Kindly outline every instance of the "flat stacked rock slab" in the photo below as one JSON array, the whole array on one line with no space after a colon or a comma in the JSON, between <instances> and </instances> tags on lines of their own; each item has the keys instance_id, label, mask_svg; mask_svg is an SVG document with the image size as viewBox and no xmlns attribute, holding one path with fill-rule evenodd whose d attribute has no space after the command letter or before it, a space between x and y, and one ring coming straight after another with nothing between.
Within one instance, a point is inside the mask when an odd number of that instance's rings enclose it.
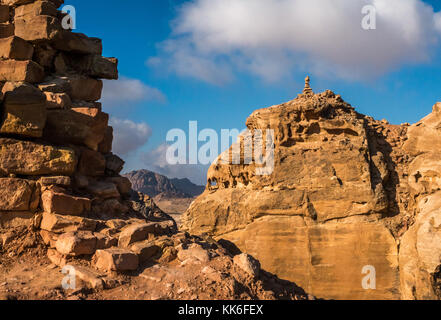
<instances>
[{"instance_id":1,"label":"flat stacked rock slab","mask_svg":"<svg viewBox=\"0 0 441 320\"><path fill-rule=\"evenodd\" d=\"M257 173L261 165L245 162L244 149L246 136L242 136L240 145L233 145L227 153L240 149L240 164L223 164L226 155L221 155L209 169L207 189L190 207L183 218L183 228L192 234L209 234L217 239L232 243L242 251L252 255L260 261L263 269L296 283L314 296L331 299L441 299L439 287L441 268L437 211L441 210L439 182L441 178L440 145L441 104L435 104L432 113L415 125L391 125L386 120L378 121L358 113L339 96L330 91L314 94L307 79L305 91L292 101L256 111L249 117L246 124L251 133L272 129L274 133L274 170L263 176ZM376 277L375 290L367 288L363 281L369 270L374 270Z\"/></svg>"}]
</instances>

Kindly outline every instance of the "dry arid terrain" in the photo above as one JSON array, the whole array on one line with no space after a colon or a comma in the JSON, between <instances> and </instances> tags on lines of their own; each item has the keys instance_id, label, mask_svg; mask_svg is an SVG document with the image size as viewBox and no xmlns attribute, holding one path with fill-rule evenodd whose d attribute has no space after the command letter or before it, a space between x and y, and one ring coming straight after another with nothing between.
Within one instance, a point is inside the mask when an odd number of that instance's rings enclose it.
<instances>
[{"instance_id":1,"label":"dry arid terrain","mask_svg":"<svg viewBox=\"0 0 441 320\"><path fill-rule=\"evenodd\" d=\"M100 102L104 79L118 79L118 59L103 57L102 40L63 29L60 24L64 14L57 10L64 1L2 0L0 4L0 99L2 120L0 124L0 299L92 300L135 299L149 300L170 299L306 300L311 299L441 299L441 103L436 103L431 114L415 124L392 125L385 120L379 121L359 113L339 95L329 90L314 94L307 77L304 91L291 101L256 111L245 121L252 139L264 132L257 140L261 142L273 133L273 159L264 165L245 162L247 136L242 135L240 141L227 152L239 150L240 164L227 164L217 161L209 168L207 188L198 196L198 186L189 186L197 193L179 191L182 181L169 182L159 175L143 172L156 181L145 190L136 188L136 177L121 176L125 161L112 152L113 130ZM266 165L270 170L265 174L257 174ZM170 214L183 213L176 221ZM377 275L365 283L365 276Z\"/></svg>"}]
</instances>

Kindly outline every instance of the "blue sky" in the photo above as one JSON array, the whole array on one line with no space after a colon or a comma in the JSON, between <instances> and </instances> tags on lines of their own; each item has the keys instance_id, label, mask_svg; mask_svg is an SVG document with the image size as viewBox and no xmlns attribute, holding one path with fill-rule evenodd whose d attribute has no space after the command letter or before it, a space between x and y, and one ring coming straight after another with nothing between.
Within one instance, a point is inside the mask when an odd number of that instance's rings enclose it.
<instances>
[{"instance_id":1,"label":"blue sky","mask_svg":"<svg viewBox=\"0 0 441 320\"><path fill-rule=\"evenodd\" d=\"M245 24L233 16L243 8L235 5L248 0L229 0L208 2L204 0L185 1L187 8L182 10L183 0L135 0L130 2L117 0L71 0L64 3L76 7L77 31L103 39L104 55L119 58L119 73L123 80L135 82L143 93L133 92L127 100L123 92L118 91L118 86L110 85L109 90L122 99L104 99L104 110L116 119L138 124L134 129L142 132L139 140L131 139L137 145L126 150L130 143L121 142L123 156L127 162L126 170L149 168L170 176L187 177L202 184L204 168L195 168L172 170L160 164L158 147L165 142L166 133L173 128L187 129L189 120L197 120L200 129L211 128L217 131L234 128L243 129L247 117L256 109L278 104L292 99L302 90L304 77L310 73L314 92L330 89L339 94L360 112L378 119L387 118L391 123L415 122L431 112L431 108L436 101L441 101L441 57L440 52L441 28L434 32L425 23L430 14L427 7L421 6L422 0L400 0L409 3L409 8L402 15L422 12L417 20L401 21L394 10L378 19L378 29L367 38L357 38L360 31L345 34L339 39L340 26L333 26L334 16L342 15L343 19L363 19L343 12L329 10L325 12L330 25L326 27L281 22L275 29L273 23L259 29L275 12L264 10L264 6L281 0L256 0L251 9L245 11L255 23ZM425 1L436 12L441 11L441 0ZM398 27L405 31L416 22L421 24L404 37L403 31L389 30ZM197 65L180 62L181 58L202 61ZM353 14L352 7L342 5L341 9ZM363 3L373 2L369 0L359 0ZM334 37L333 44L326 43Z\"/></svg>"}]
</instances>

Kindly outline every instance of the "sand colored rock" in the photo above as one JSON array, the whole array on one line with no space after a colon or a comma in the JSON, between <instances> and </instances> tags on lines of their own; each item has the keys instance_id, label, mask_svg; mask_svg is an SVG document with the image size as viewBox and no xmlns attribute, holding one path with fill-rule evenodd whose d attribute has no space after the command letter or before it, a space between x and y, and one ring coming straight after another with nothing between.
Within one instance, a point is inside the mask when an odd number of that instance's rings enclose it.
<instances>
[{"instance_id":1,"label":"sand colored rock","mask_svg":"<svg viewBox=\"0 0 441 320\"><path fill-rule=\"evenodd\" d=\"M62 141L85 146L97 152L99 144L103 141L108 122L108 115L97 109L70 109L68 110L49 110L47 116L47 123L45 129L45 138L55 143L59 143Z\"/></svg>"},{"instance_id":2,"label":"sand colored rock","mask_svg":"<svg viewBox=\"0 0 441 320\"><path fill-rule=\"evenodd\" d=\"M91 200L87 198L76 197L61 192L51 191L53 190L48 190L43 192L41 199L42 199L42 207L45 212L53 214L65 215L74 216L80 216L84 213L91 210Z\"/></svg>"},{"instance_id":3,"label":"sand colored rock","mask_svg":"<svg viewBox=\"0 0 441 320\"><path fill-rule=\"evenodd\" d=\"M62 267L68 262L78 266L78 277L102 297L109 297L114 292L104 290L117 286L127 295L142 289L149 293L149 298L304 299L306 295L297 284L316 297L338 299L441 299L440 194L441 181L440 146L441 103L436 104L431 114L414 125L394 125L359 114L339 96L330 91L315 94L307 77L302 94L293 101L254 112L246 122L251 135L243 134L231 150L240 150L232 158L240 160L237 164L222 164L223 153L209 170L206 190L191 206L183 219L185 229L199 237L177 232L176 223L156 206L151 197L131 190L130 182L120 176L125 161L112 153L113 129L108 126L109 117L99 102L104 79L118 79L118 59L103 57L101 40L61 28L59 7L64 1L4 0L0 6L0 107L0 234L2 242L0 269L14 264L15 254L33 254L35 259L45 252L53 264ZM259 164L257 154L250 156L245 151L251 137L258 148L271 136L274 142L274 163ZM375 270L375 288L366 287L365 278ZM264 152L271 154L270 147L264 146ZM179 289L164 284L174 282ZM130 283L129 289L122 283Z\"/></svg>"},{"instance_id":4,"label":"sand colored rock","mask_svg":"<svg viewBox=\"0 0 441 320\"><path fill-rule=\"evenodd\" d=\"M0 178L0 211L34 211L38 208L39 197L40 193L39 188L34 181L14 178Z\"/></svg>"},{"instance_id":5,"label":"sand colored rock","mask_svg":"<svg viewBox=\"0 0 441 320\"><path fill-rule=\"evenodd\" d=\"M0 81L23 81L31 83L36 83L41 82L44 78L44 71L42 67L36 63L32 61L28 60L23 61L13 60L4 60L0 62Z\"/></svg>"},{"instance_id":6,"label":"sand colored rock","mask_svg":"<svg viewBox=\"0 0 441 320\"><path fill-rule=\"evenodd\" d=\"M138 256L130 251L122 249L108 249L106 250L98 250L95 255L94 258L96 268L103 271L132 271L137 269L139 264L139 260Z\"/></svg>"},{"instance_id":7,"label":"sand colored rock","mask_svg":"<svg viewBox=\"0 0 441 320\"><path fill-rule=\"evenodd\" d=\"M441 170L436 142L440 140L441 104L435 105L431 114L413 126L397 126L359 114L339 96L329 91L314 95L307 77L304 92L294 100L280 105L255 111L247 120L247 126L252 135L256 136L260 130L272 129L274 134L274 169L263 175L258 174L261 164L246 162L247 134L242 134L237 143L217 159L209 169L207 189L191 206L183 219L184 228L192 233L203 234L207 233L219 240L224 240L259 260L263 269L296 283L315 296L334 299L436 299L441 251L436 244L438 240L436 215L438 204ZM364 280L372 266L376 273L376 290L366 288ZM235 158L240 159L236 165L231 162ZM221 159L231 159L229 163L223 163Z\"/></svg>"},{"instance_id":8,"label":"sand colored rock","mask_svg":"<svg viewBox=\"0 0 441 320\"><path fill-rule=\"evenodd\" d=\"M74 256L87 255L94 254L96 250L97 238L91 232L85 231L80 231L78 232L73 232L64 234L59 237L56 243L56 250L61 254L69 256Z\"/></svg>"},{"instance_id":9,"label":"sand colored rock","mask_svg":"<svg viewBox=\"0 0 441 320\"><path fill-rule=\"evenodd\" d=\"M37 143L6 138L0 138L0 174L15 174L28 176L47 175L72 175L75 170L77 162L75 154L73 151L67 148L61 148Z\"/></svg>"},{"instance_id":10,"label":"sand colored rock","mask_svg":"<svg viewBox=\"0 0 441 320\"><path fill-rule=\"evenodd\" d=\"M34 51L33 46L24 40L18 37L13 36L5 39L0 39L0 58L6 59L23 60L28 60L32 59L33 53Z\"/></svg>"},{"instance_id":11,"label":"sand colored rock","mask_svg":"<svg viewBox=\"0 0 441 320\"><path fill-rule=\"evenodd\" d=\"M26 137L37 138L42 137L47 115L46 113L45 100L43 94L35 87L26 83L16 82L7 82L3 87L2 92L4 93L3 114L2 123L0 127L0 133L12 134Z\"/></svg>"}]
</instances>

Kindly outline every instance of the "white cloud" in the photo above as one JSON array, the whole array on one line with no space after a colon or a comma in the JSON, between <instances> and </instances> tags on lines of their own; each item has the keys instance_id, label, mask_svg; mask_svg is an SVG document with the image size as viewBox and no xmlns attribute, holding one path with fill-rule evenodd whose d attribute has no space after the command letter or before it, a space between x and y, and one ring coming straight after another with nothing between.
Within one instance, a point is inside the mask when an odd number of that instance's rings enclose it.
<instances>
[{"instance_id":1,"label":"white cloud","mask_svg":"<svg viewBox=\"0 0 441 320\"><path fill-rule=\"evenodd\" d=\"M268 81L282 80L295 70L312 72L316 74L359 80L378 76L402 65L428 62L431 58L431 49L441 37L441 16L421 0L204 0L194 0L182 6L174 23L172 36L161 44L159 56L149 59L149 65L164 66L179 75L194 77L204 81L220 84L230 81L236 71L245 71L259 76ZM362 30L361 23L363 17L362 8L366 5L374 5L377 10L377 30Z\"/></svg>"},{"instance_id":2,"label":"white cloud","mask_svg":"<svg viewBox=\"0 0 441 320\"><path fill-rule=\"evenodd\" d=\"M136 151L146 144L151 136L152 132L151 128L145 123L136 123L130 120L124 120L113 117L109 120L109 124L114 128L113 153L123 156L130 154Z\"/></svg>"},{"instance_id":3,"label":"white cloud","mask_svg":"<svg viewBox=\"0 0 441 320\"><path fill-rule=\"evenodd\" d=\"M203 165L194 165L180 164L172 165L167 162L166 157L167 150L169 146L168 144L160 144L157 148L145 153L141 155L141 161L146 169L153 171L166 176L170 178L187 178L194 183L201 185L206 185L206 176L209 166Z\"/></svg>"},{"instance_id":4,"label":"white cloud","mask_svg":"<svg viewBox=\"0 0 441 320\"><path fill-rule=\"evenodd\" d=\"M440 32L441 34L441 12L439 12L435 14L435 19L434 17L435 23L435 27L437 28L438 32Z\"/></svg>"},{"instance_id":5,"label":"white cloud","mask_svg":"<svg viewBox=\"0 0 441 320\"><path fill-rule=\"evenodd\" d=\"M137 79L133 79L121 76L119 80L104 80L103 96L102 101L105 106L117 106L126 105L134 102L147 101L152 101L165 102L166 98L160 90L149 86Z\"/></svg>"}]
</instances>

